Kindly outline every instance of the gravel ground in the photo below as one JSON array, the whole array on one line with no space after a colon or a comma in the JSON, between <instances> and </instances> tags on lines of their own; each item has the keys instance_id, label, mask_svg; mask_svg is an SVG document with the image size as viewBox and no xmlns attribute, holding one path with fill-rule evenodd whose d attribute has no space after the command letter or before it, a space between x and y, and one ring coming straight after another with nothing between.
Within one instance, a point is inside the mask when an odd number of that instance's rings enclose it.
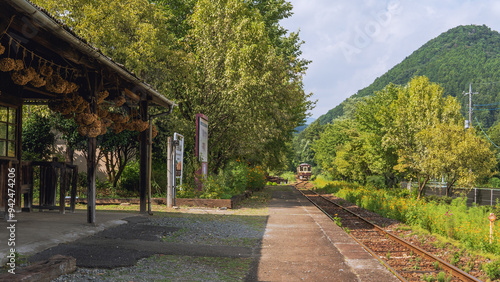
<instances>
[{"instance_id":1,"label":"gravel ground","mask_svg":"<svg viewBox=\"0 0 500 282\"><path fill-rule=\"evenodd\" d=\"M243 281L245 278L252 262L252 259L217 258L201 257L173 256L168 256L156 255L149 258L139 260L136 266L111 269L98 269L78 268L76 272L68 275L64 275L53 281L156 281Z\"/></svg>"},{"instance_id":2,"label":"gravel ground","mask_svg":"<svg viewBox=\"0 0 500 282\"><path fill-rule=\"evenodd\" d=\"M257 198L258 206L250 199L251 208L241 213L242 208L235 216L233 211L228 210L226 214L221 214L221 210L211 209L195 210L195 213L190 213L191 209L182 209L173 213L163 213L150 217L150 225L168 228L179 228L175 232L164 235L160 240L164 242L194 245L229 246L248 247L258 251L265 230L266 220L267 202ZM135 266L110 269L99 269L79 268L72 274L64 275L53 281L244 281L252 266L257 260L256 258L199 257L166 255L159 254L139 260ZM256 197L268 199L269 195L257 195ZM270 193L270 191L260 193Z\"/></svg>"}]
</instances>

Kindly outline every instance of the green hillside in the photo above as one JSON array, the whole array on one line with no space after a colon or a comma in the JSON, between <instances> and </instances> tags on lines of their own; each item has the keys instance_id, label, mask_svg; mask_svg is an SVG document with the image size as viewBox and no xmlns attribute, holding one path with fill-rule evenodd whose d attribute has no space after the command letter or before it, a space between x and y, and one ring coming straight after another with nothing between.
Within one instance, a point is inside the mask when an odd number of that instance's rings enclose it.
<instances>
[{"instance_id":1,"label":"green hillside","mask_svg":"<svg viewBox=\"0 0 500 282\"><path fill-rule=\"evenodd\" d=\"M444 87L445 95L456 96L461 103L464 116L468 109L468 98L463 95L464 91L468 91L469 83L472 83L472 90L480 95L473 95L473 104L486 105L477 107L475 114L483 127L489 128L498 120L500 111L495 109L500 107L500 34L486 26L468 25L470 26L459 26L443 33L425 44L367 87L358 91L359 92L350 98L358 98L373 94L374 91L379 91L389 83L400 84L405 84L413 77L417 75L425 75L433 82L439 83ZM343 115L346 102L345 101L319 118L321 124L330 123L333 119Z\"/></svg>"}]
</instances>

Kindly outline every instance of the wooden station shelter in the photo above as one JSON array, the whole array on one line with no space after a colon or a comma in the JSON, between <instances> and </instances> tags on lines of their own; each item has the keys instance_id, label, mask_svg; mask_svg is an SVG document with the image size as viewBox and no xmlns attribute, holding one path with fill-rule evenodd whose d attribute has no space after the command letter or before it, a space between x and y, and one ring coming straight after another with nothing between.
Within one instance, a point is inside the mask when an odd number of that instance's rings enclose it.
<instances>
[{"instance_id":1,"label":"wooden station shelter","mask_svg":"<svg viewBox=\"0 0 500 282\"><path fill-rule=\"evenodd\" d=\"M40 7L26 0L1 0L0 5L0 213L7 212L8 198L15 197L15 211L21 211L21 197L24 193L24 204L31 211L30 202L25 200L32 195L33 185L30 185L30 163L25 164L21 160L22 128L22 106L47 104L50 109L76 121L79 133L88 137L87 178L88 182L87 193L87 222L95 223L96 159L96 137L103 134L108 130L119 132L125 129L140 131L140 212L145 213L146 209L150 170L149 109L153 107L163 107L165 112L170 112L175 105L170 101L121 65L104 55ZM8 192L9 169L15 168L15 195ZM64 213L64 201L61 199L62 211Z\"/></svg>"}]
</instances>

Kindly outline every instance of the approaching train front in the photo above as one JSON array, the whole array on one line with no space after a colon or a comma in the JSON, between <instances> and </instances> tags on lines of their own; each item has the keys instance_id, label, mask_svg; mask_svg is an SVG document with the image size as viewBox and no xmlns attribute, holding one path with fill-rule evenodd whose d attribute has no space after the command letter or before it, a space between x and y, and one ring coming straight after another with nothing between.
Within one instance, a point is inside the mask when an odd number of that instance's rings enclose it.
<instances>
[{"instance_id":1,"label":"approaching train front","mask_svg":"<svg viewBox=\"0 0 500 282\"><path fill-rule=\"evenodd\" d=\"M301 180L307 181L311 179L311 165L310 165L306 163L301 163L297 168L297 177L300 181Z\"/></svg>"}]
</instances>

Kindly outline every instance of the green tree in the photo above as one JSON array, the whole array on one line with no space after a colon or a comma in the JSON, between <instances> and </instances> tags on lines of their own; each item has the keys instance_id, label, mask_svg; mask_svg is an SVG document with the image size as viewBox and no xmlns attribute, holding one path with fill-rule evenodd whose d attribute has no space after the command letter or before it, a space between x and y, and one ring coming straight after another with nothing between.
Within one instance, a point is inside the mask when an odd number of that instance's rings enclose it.
<instances>
[{"instance_id":1,"label":"green tree","mask_svg":"<svg viewBox=\"0 0 500 282\"><path fill-rule=\"evenodd\" d=\"M55 140L55 134L51 130L51 125L49 119L38 114L32 114L28 119L24 121L22 132L23 141L22 144L23 159L28 160L48 160L52 153Z\"/></svg>"},{"instance_id":2,"label":"green tree","mask_svg":"<svg viewBox=\"0 0 500 282\"><path fill-rule=\"evenodd\" d=\"M314 159L317 164L325 171L329 173L333 177L341 175L348 176L343 173L349 164L347 158L351 156L347 152L345 152L355 148L351 147L342 147L353 139L357 137L357 132L353 120L347 119L334 121L334 124L328 124L323 132L319 135L319 139L315 140L312 146L313 151L315 152ZM338 156L338 151L342 148L347 151L342 152L344 158L344 162L335 161ZM341 165L341 169L338 168L339 162Z\"/></svg>"},{"instance_id":3,"label":"green tree","mask_svg":"<svg viewBox=\"0 0 500 282\"><path fill-rule=\"evenodd\" d=\"M109 181L112 183L113 187L116 187L121 175L129 162L135 160L138 150L139 143L138 140L138 133L134 131L125 130L117 134L112 132L108 132L98 138L99 159L104 160L106 172Z\"/></svg>"},{"instance_id":4,"label":"green tree","mask_svg":"<svg viewBox=\"0 0 500 282\"><path fill-rule=\"evenodd\" d=\"M383 140L387 132L387 124L393 123L389 114L391 105L396 101L399 87L393 84L389 84L383 90L376 92L373 96L365 97L356 104L354 113L357 129L363 133L360 137L364 145L366 159L370 160L367 165L372 174L384 175L387 186L391 187L396 184L396 178L397 172L393 169L397 162L398 156L395 147L390 145L383 146Z\"/></svg>"},{"instance_id":5,"label":"green tree","mask_svg":"<svg viewBox=\"0 0 500 282\"><path fill-rule=\"evenodd\" d=\"M58 113L53 115L49 116L51 127L61 134L60 138L66 142L66 162L72 163L74 159L74 151L79 150L85 153L85 158L87 151L87 138L81 135L77 131L78 126L74 120L75 119L67 119L63 117Z\"/></svg>"},{"instance_id":6,"label":"green tree","mask_svg":"<svg viewBox=\"0 0 500 282\"><path fill-rule=\"evenodd\" d=\"M76 33L82 36L104 53L134 72L149 83L160 89L164 81L169 81L174 67L178 65L177 60L179 52L175 50L177 44L173 33L166 24L172 16L167 11L154 4L150 4L147 0L119 0L111 1L97 0L93 1L83 0L36 0L35 3L42 6L73 29Z\"/></svg>"},{"instance_id":7,"label":"green tree","mask_svg":"<svg viewBox=\"0 0 500 282\"><path fill-rule=\"evenodd\" d=\"M449 96L446 98L443 97L443 89L437 84L431 83L427 77L414 77L406 86L402 86L398 88L398 98L391 104L389 113L391 122L385 125L386 133L383 142L384 146L396 148L398 155L398 164L394 167L401 172L407 173L411 177L416 177L419 184L418 197L420 197L424 191L425 186L432 175L431 171L420 161L425 158L427 152L422 149L417 138L418 133L439 123L457 123L461 120L460 107L455 98Z\"/></svg>"},{"instance_id":8,"label":"green tree","mask_svg":"<svg viewBox=\"0 0 500 282\"><path fill-rule=\"evenodd\" d=\"M363 139L358 131L352 131L351 140L338 148L337 155L334 162L339 174L344 177L348 180L355 181L359 183L365 183L366 177L372 174L368 166L368 160L366 155L366 151L365 144Z\"/></svg>"},{"instance_id":9,"label":"green tree","mask_svg":"<svg viewBox=\"0 0 500 282\"><path fill-rule=\"evenodd\" d=\"M241 156L248 159L256 155L262 156L268 167L279 153L286 150L285 140L290 140L293 130L305 117L305 113L311 105L302 89L301 79L302 69L291 69L289 65L278 53L269 37L262 15L247 3L239 0L216 1L200 0L195 7L195 11L190 20L193 27L190 33L190 43L193 47L196 69L195 89L183 97L179 97L181 113L185 119L194 120L195 113L206 113L210 119L209 157L214 171L223 166L229 160Z\"/></svg>"},{"instance_id":10,"label":"green tree","mask_svg":"<svg viewBox=\"0 0 500 282\"><path fill-rule=\"evenodd\" d=\"M490 149L490 144L476 135L474 130L464 130L462 123L458 124L439 123L431 127L424 129L415 136L420 147L420 151L425 151L421 160L421 167L433 177L438 177L445 176L447 180L446 195L451 197L452 187L458 181L459 184L471 186L478 179L485 176L490 176L492 170L497 163L494 154Z\"/></svg>"}]
</instances>

